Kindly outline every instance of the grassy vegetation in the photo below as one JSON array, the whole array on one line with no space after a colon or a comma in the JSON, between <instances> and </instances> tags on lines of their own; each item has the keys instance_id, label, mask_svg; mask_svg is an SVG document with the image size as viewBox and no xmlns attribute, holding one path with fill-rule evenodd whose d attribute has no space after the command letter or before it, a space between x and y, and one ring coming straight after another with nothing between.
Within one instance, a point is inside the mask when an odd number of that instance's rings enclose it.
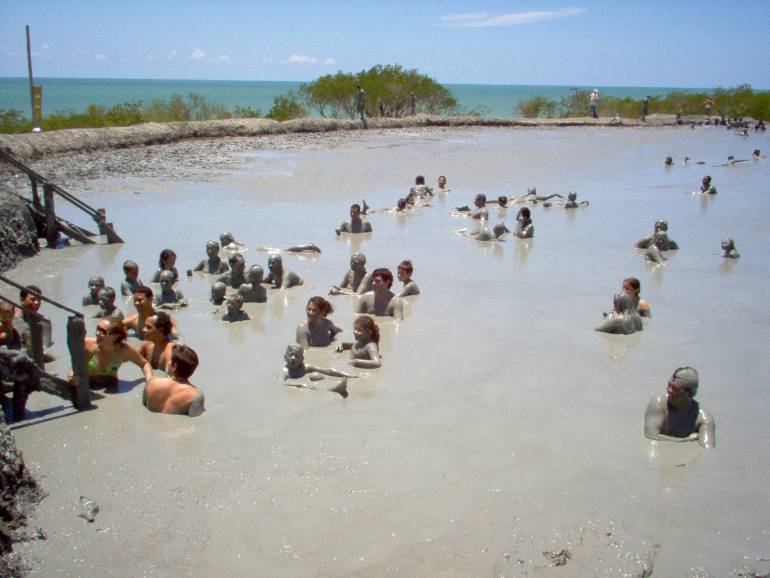
<instances>
[{"instance_id":1,"label":"grassy vegetation","mask_svg":"<svg viewBox=\"0 0 770 578\"><path fill-rule=\"evenodd\" d=\"M770 91L753 91L750 85L740 85L734 88L717 88L712 93L700 92L696 93L680 91L671 92L662 97L651 97L649 103L649 114L657 113L690 115L695 114L706 114L704 104L709 95L715 99L712 114L728 118L739 117L750 117L756 119L770 119ZM587 116L589 105L590 92L586 90L573 90L570 95L557 100L539 96L521 101L515 109L515 114L529 118L548 117L574 117ZM609 96L601 96L599 103L599 113L604 116L617 114L622 117L631 118L642 117L642 101L629 98L617 98Z\"/></svg>"},{"instance_id":2,"label":"grassy vegetation","mask_svg":"<svg viewBox=\"0 0 770 578\"><path fill-rule=\"evenodd\" d=\"M268 118L278 121L282 121L305 117L308 115L306 110L299 101L298 95L293 91L289 91L287 94L274 97L274 103L267 115Z\"/></svg>"},{"instance_id":3,"label":"grassy vegetation","mask_svg":"<svg viewBox=\"0 0 770 578\"><path fill-rule=\"evenodd\" d=\"M257 118L262 116L260 110L247 107L236 107L232 112L219 103L212 102L199 94L191 93L185 98L175 93L169 100L155 100L147 104L140 101L133 101L109 107L92 104L88 106L85 112L80 113L73 111L59 111L43 117L42 128L46 131L74 128L92 128L118 126L126 126L148 122L163 122L236 118ZM16 133L29 132L33 126L31 120L25 117L21 111L0 109L0 133Z\"/></svg>"}]
</instances>

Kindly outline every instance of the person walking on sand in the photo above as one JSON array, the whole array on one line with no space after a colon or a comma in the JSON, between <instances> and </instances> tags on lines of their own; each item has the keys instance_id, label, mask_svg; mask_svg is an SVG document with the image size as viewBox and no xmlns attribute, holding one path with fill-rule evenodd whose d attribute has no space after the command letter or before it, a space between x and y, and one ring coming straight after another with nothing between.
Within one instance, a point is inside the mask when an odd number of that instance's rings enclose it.
<instances>
[{"instance_id":1,"label":"person walking on sand","mask_svg":"<svg viewBox=\"0 0 770 578\"><path fill-rule=\"evenodd\" d=\"M598 119L597 107L598 105L599 93L598 89L594 89L590 95L589 116L594 117L592 118Z\"/></svg>"},{"instance_id":2,"label":"person walking on sand","mask_svg":"<svg viewBox=\"0 0 770 578\"><path fill-rule=\"evenodd\" d=\"M710 95L703 104L705 108L708 120L709 118L709 121L711 117L711 113L714 103L714 98Z\"/></svg>"},{"instance_id":3,"label":"person walking on sand","mask_svg":"<svg viewBox=\"0 0 770 578\"><path fill-rule=\"evenodd\" d=\"M643 99L642 104L642 119L641 117L642 122L646 122L646 117L649 113L649 102L651 97L648 95Z\"/></svg>"},{"instance_id":4,"label":"person walking on sand","mask_svg":"<svg viewBox=\"0 0 770 578\"><path fill-rule=\"evenodd\" d=\"M368 128L368 127L365 115L365 93L362 87L357 85L356 104L356 109L360 117L361 122L364 129Z\"/></svg>"}]
</instances>

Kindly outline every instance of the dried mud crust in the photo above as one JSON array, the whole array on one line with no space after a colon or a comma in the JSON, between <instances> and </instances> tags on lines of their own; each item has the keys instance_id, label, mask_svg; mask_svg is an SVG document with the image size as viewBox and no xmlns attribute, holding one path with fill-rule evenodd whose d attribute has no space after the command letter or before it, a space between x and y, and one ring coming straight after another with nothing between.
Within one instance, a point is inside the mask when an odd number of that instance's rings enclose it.
<instances>
[{"instance_id":1,"label":"dried mud crust","mask_svg":"<svg viewBox=\"0 0 770 578\"><path fill-rule=\"evenodd\" d=\"M22 455L17 448L13 435L0 414L0 576L23 576L25 568L21 559L13 553L13 543L25 540L43 538L44 535L40 529L30 533L26 525L28 509L43 497L43 493L25 465Z\"/></svg>"}]
</instances>

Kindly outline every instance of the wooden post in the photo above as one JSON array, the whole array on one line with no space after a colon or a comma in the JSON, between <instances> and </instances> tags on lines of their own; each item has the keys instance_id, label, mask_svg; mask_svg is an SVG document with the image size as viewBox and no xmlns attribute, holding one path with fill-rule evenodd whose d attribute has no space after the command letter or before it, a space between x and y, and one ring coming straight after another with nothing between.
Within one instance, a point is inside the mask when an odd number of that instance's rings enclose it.
<instances>
[{"instance_id":1,"label":"wooden post","mask_svg":"<svg viewBox=\"0 0 770 578\"><path fill-rule=\"evenodd\" d=\"M56 224L56 217L54 207L54 187L48 183L43 184L44 194L44 205L46 220L46 237L49 248L56 248L59 236Z\"/></svg>"},{"instance_id":2,"label":"wooden post","mask_svg":"<svg viewBox=\"0 0 770 578\"><path fill-rule=\"evenodd\" d=\"M41 211L43 210L43 208L38 189L38 184L35 178L30 177L31 184L32 190L32 198L33 204L35 208Z\"/></svg>"},{"instance_id":3,"label":"wooden post","mask_svg":"<svg viewBox=\"0 0 770 578\"><path fill-rule=\"evenodd\" d=\"M30 334L32 358L37 366L42 369L45 369L43 334L42 320L40 316L33 314L26 314Z\"/></svg>"},{"instance_id":4,"label":"wooden post","mask_svg":"<svg viewBox=\"0 0 770 578\"><path fill-rule=\"evenodd\" d=\"M105 235L109 244L118 243L123 243L122 239L114 230L112 223L107 223L106 210L102 208L96 209L96 215L95 219L98 225L100 235Z\"/></svg>"},{"instance_id":5,"label":"wooden post","mask_svg":"<svg viewBox=\"0 0 770 578\"><path fill-rule=\"evenodd\" d=\"M87 370L87 357L85 347L86 330L84 321L82 317L70 316L67 322L67 342L71 360L72 374L78 378L78 384L73 392L73 405L79 410L89 409L91 406L90 385Z\"/></svg>"}]
</instances>

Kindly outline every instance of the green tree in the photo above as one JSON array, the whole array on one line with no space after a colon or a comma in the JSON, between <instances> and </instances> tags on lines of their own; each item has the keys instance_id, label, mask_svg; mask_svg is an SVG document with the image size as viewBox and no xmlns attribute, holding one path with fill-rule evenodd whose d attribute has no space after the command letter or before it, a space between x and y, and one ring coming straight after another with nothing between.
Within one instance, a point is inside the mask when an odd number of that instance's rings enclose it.
<instances>
[{"instance_id":1,"label":"green tree","mask_svg":"<svg viewBox=\"0 0 770 578\"><path fill-rule=\"evenodd\" d=\"M266 117L278 121L283 121L298 118L302 118L307 116L307 112L298 101L298 96L294 91L290 91L285 95L274 97L274 103Z\"/></svg>"}]
</instances>

